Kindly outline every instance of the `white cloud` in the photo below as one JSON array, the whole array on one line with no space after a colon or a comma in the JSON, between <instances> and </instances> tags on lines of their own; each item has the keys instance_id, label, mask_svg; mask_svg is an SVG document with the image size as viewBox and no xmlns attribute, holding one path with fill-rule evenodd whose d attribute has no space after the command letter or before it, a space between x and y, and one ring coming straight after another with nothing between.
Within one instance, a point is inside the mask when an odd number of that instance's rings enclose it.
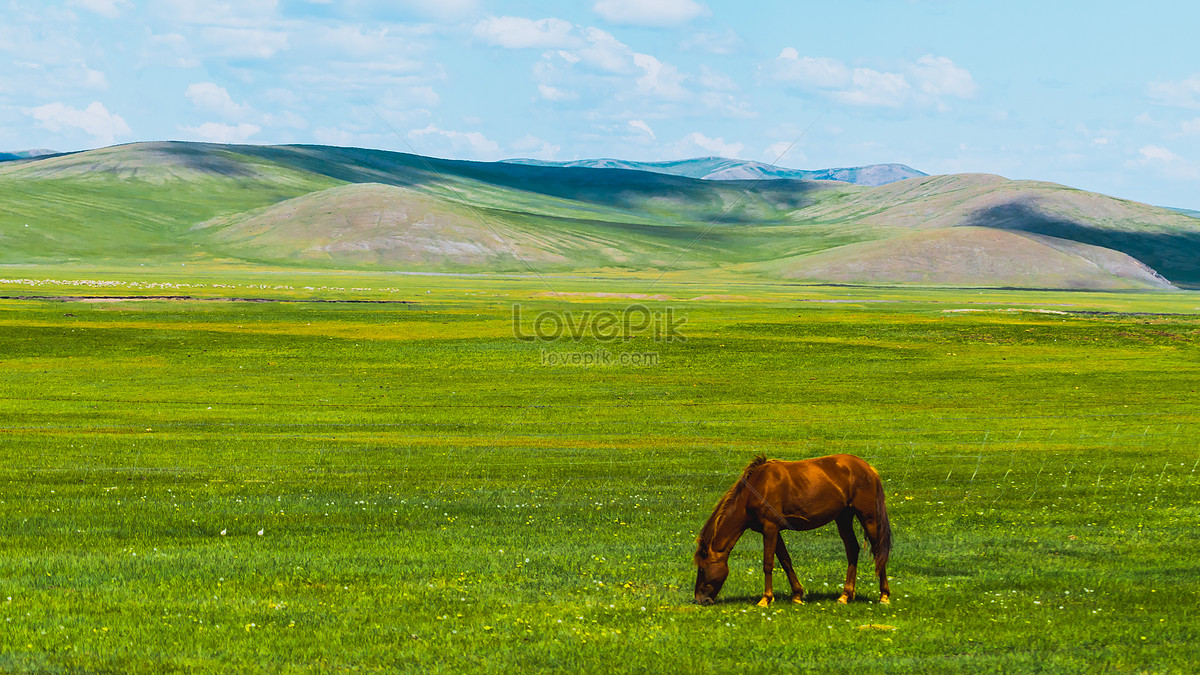
<instances>
[{"instance_id":1,"label":"white cloud","mask_svg":"<svg viewBox=\"0 0 1200 675\"><path fill-rule=\"evenodd\" d=\"M261 113L251 105L234 101L226 89L212 82L200 82L189 85L185 91L185 95L198 110L230 120L245 123L234 126L212 123L198 127L185 127L189 131L222 139L231 138L232 140L221 142L239 142L260 130L260 126L297 129L304 129L308 127L307 120L294 112L286 109L276 113ZM273 90L275 97L280 96L280 90Z\"/></svg>"},{"instance_id":2,"label":"white cloud","mask_svg":"<svg viewBox=\"0 0 1200 675\"><path fill-rule=\"evenodd\" d=\"M26 110L26 113L34 118L45 128L55 133L70 128L80 129L92 136L101 145L112 145L117 137L127 136L132 133L125 121L118 115L107 110L105 106L99 102L92 102L83 111L57 102Z\"/></svg>"},{"instance_id":3,"label":"white cloud","mask_svg":"<svg viewBox=\"0 0 1200 675\"><path fill-rule=\"evenodd\" d=\"M360 9L365 18L377 20L384 18L406 21L414 19L423 19L444 22L451 22L463 20L476 13L479 5L478 0L355 0L351 5Z\"/></svg>"},{"instance_id":4,"label":"white cloud","mask_svg":"<svg viewBox=\"0 0 1200 675\"><path fill-rule=\"evenodd\" d=\"M301 102L301 97L293 91L287 88L279 87L268 89L265 93L265 98L270 102L289 107L297 107Z\"/></svg>"},{"instance_id":5,"label":"white cloud","mask_svg":"<svg viewBox=\"0 0 1200 675\"><path fill-rule=\"evenodd\" d=\"M298 41L309 47L318 46L357 60L408 60L404 57L424 48L422 39L429 36L433 29L425 25L393 25L372 29L354 25L319 25L306 23L287 25L298 34Z\"/></svg>"},{"instance_id":6,"label":"white cloud","mask_svg":"<svg viewBox=\"0 0 1200 675\"><path fill-rule=\"evenodd\" d=\"M785 47L775 61L775 75L776 79L806 87L819 88L837 88L847 86L851 77L851 70L843 63L835 59L823 57L801 57L793 47Z\"/></svg>"},{"instance_id":7,"label":"white cloud","mask_svg":"<svg viewBox=\"0 0 1200 675\"><path fill-rule=\"evenodd\" d=\"M511 49L572 47L579 43L579 38L572 34L573 24L557 18L545 18L536 20L520 17L507 16L499 17L491 16L477 23L474 28L474 36L490 44Z\"/></svg>"},{"instance_id":8,"label":"white cloud","mask_svg":"<svg viewBox=\"0 0 1200 675\"><path fill-rule=\"evenodd\" d=\"M549 85L539 83L538 88L539 94L543 99L556 102L559 101L573 100L578 98L578 94L574 92L562 89Z\"/></svg>"},{"instance_id":9,"label":"white cloud","mask_svg":"<svg viewBox=\"0 0 1200 675\"><path fill-rule=\"evenodd\" d=\"M618 24L657 27L678 26L689 22L702 15L706 15L710 12L705 6L693 0L599 0L593 4L593 10L607 21Z\"/></svg>"},{"instance_id":10,"label":"white cloud","mask_svg":"<svg viewBox=\"0 0 1200 675\"><path fill-rule=\"evenodd\" d=\"M440 104L441 100L437 92L430 85L405 85L392 88L378 96L373 107L382 112L386 111L393 114L403 112L412 114L418 111L425 111Z\"/></svg>"},{"instance_id":11,"label":"white cloud","mask_svg":"<svg viewBox=\"0 0 1200 675\"><path fill-rule=\"evenodd\" d=\"M722 73L712 69L706 65L701 65L701 73L698 79L699 84L706 89L720 91L735 91L740 88L733 79Z\"/></svg>"},{"instance_id":12,"label":"white cloud","mask_svg":"<svg viewBox=\"0 0 1200 675\"><path fill-rule=\"evenodd\" d=\"M632 50L609 33L593 27L584 28L584 37L588 44L575 54L578 60L589 66L605 72L617 74L630 73L633 69L633 54Z\"/></svg>"},{"instance_id":13,"label":"white cloud","mask_svg":"<svg viewBox=\"0 0 1200 675\"><path fill-rule=\"evenodd\" d=\"M441 101L440 97L431 85L416 85L408 88L403 97L403 102L410 106L416 106L426 108L438 106Z\"/></svg>"},{"instance_id":14,"label":"white cloud","mask_svg":"<svg viewBox=\"0 0 1200 675\"><path fill-rule=\"evenodd\" d=\"M598 98L607 96L614 101L635 96L668 101L680 101L693 95L685 86L688 77L680 72L676 66L661 61L652 55L635 52L608 32L592 27L581 28L581 46L576 49L547 50L533 68L533 75L539 86L539 94L544 99L556 101L577 98L581 91Z\"/></svg>"},{"instance_id":15,"label":"white cloud","mask_svg":"<svg viewBox=\"0 0 1200 675\"><path fill-rule=\"evenodd\" d=\"M1156 81L1148 85L1148 93L1151 99L1158 103L1163 105L1193 109L1200 109L1200 74L1196 74L1184 80L1176 82L1166 81Z\"/></svg>"},{"instance_id":16,"label":"white cloud","mask_svg":"<svg viewBox=\"0 0 1200 675\"><path fill-rule=\"evenodd\" d=\"M208 122L195 127L181 125L180 130L194 139L199 140L218 143L244 143L251 137L258 133L261 129L258 125L247 123L241 123L236 125Z\"/></svg>"},{"instance_id":17,"label":"white cloud","mask_svg":"<svg viewBox=\"0 0 1200 675\"><path fill-rule=\"evenodd\" d=\"M452 21L461 19L476 12L479 4L477 0L387 0L391 3L397 3L403 6L407 6L411 11L428 18L443 21Z\"/></svg>"},{"instance_id":18,"label":"white cloud","mask_svg":"<svg viewBox=\"0 0 1200 675\"><path fill-rule=\"evenodd\" d=\"M177 33L168 33L166 34L151 34L143 59L156 64L179 68L195 68L201 66L201 61L194 54L187 36Z\"/></svg>"},{"instance_id":19,"label":"white cloud","mask_svg":"<svg viewBox=\"0 0 1200 675\"><path fill-rule=\"evenodd\" d=\"M1200 116L1191 120L1186 120L1181 123L1181 130L1186 135L1195 135L1200 134Z\"/></svg>"},{"instance_id":20,"label":"white cloud","mask_svg":"<svg viewBox=\"0 0 1200 675\"><path fill-rule=\"evenodd\" d=\"M229 94L227 90L212 82L199 82L189 85L185 91L185 95L196 107L205 112L216 114L229 119L242 119L257 113L250 105L236 103Z\"/></svg>"},{"instance_id":21,"label":"white cloud","mask_svg":"<svg viewBox=\"0 0 1200 675\"><path fill-rule=\"evenodd\" d=\"M745 147L741 142L727 143L722 137L710 138L699 132L693 132L676 144L676 149L682 154L692 153L694 148L699 148L719 157L734 158L739 157Z\"/></svg>"},{"instance_id":22,"label":"white cloud","mask_svg":"<svg viewBox=\"0 0 1200 675\"><path fill-rule=\"evenodd\" d=\"M157 0L151 4L154 11L162 18L176 24L187 24L205 26L254 27L261 26L277 18L278 0L272 0L162 0Z\"/></svg>"},{"instance_id":23,"label":"white cloud","mask_svg":"<svg viewBox=\"0 0 1200 675\"><path fill-rule=\"evenodd\" d=\"M69 0L67 6L75 7L96 13L107 18L117 18L122 10L134 7L130 0Z\"/></svg>"},{"instance_id":24,"label":"white cloud","mask_svg":"<svg viewBox=\"0 0 1200 675\"><path fill-rule=\"evenodd\" d=\"M1163 119L1159 119L1146 112L1143 112L1136 116L1133 121L1137 125L1157 130L1161 132L1170 132L1174 131L1172 124Z\"/></svg>"},{"instance_id":25,"label":"white cloud","mask_svg":"<svg viewBox=\"0 0 1200 675\"><path fill-rule=\"evenodd\" d=\"M742 45L742 40L735 31L727 28L723 33L701 31L680 42L680 49L702 51L717 55L730 55L736 53Z\"/></svg>"},{"instance_id":26,"label":"white cloud","mask_svg":"<svg viewBox=\"0 0 1200 675\"><path fill-rule=\"evenodd\" d=\"M529 134L511 144L512 149L525 154L523 156L546 160L554 159L559 151L561 150L561 146L554 144Z\"/></svg>"},{"instance_id":27,"label":"white cloud","mask_svg":"<svg viewBox=\"0 0 1200 675\"><path fill-rule=\"evenodd\" d=\"M763 155L767 163L776 164L781 164L785 162L800 162L805 161L806 157L796 144L790 141L778 141L769 145L765 150Z\"/></svg>"},{"instance_id":28,"label":"white cloud","mask_svg":"<svg viewBox=\"0 0 1200 675\"><path fill-rule=\"evenodd\" d=\"M230 58L245 58L268 59L280 51L288 48L289 36L286 32L256 28L226 27L218 26L204 28L200 34L202 40L213 49L215 55Z\"/></svg>"},{"instance_id":29,"label":"white cloud","mask_svg":"<svg viewBox=\"0 0 1200 675\"><path fill-rule=\"evenodd\" d=\"M967 98L974 96L977 87L969 71L955 64L951 59L930 54L920 57L914 62L901 64L897 72L881 71L863 67L852 68L835 58L802 56L795 48L785 47L773 63L770 71L775 80L821 93L845 104L874 107L898 107L912 105L945 107L942 99L946 97Z\"/></svg>"},{"instance_id":30,"label":"white cloud","mask_svg":"<svg viewBox=\"0 0 1200 675\"><path fill-rule=\"evenodd\" d=\"M313 138L317 144L347 147L370 148L382 148L393 147L396 142L395 136L391 133L373 133L365 131L353 124L351 129L345 129L338 127L320 127L313 130ZM406 146L402 146L403 151L409 152L410 148Z\"/></svg>"},{"instance_id":31,"label":"white cloud","mask_svg":"<svg viewBox=\"0 0 1200 675\"><path fill-rule=\"evenodd\" d=\"M1147 145L1140 148L1138 151L1144 162L1175 162L1182 161L1182 158L1168 149L1154 145Z\"/></svg>"},{"instance_id":32,"label":"white cloud","mask_svg":"<svg viewBox=\"0 0 1200 675\"><path fill-rule=\"evenodd\" d=\"M1164 147L1155 145L1146 145L1138 149L1139 157L1128 161L1127 166L1131 168L1137 168L1152 169L1160 175L1171 179L1194 180L1200 179L1200 166L1194 163Z\"/></svg>"},{"instance_id":33,"label":"white cloud","mask_svg":"<svg viewBox=\"0 0 1200 675\"><path fill-rule=\"evenodd\" d=\"M317 143L324 145L351 147L357 144L358 134L338 128L328 127L321 127L313 130L313 137Z\"/></svg>"},{"instance_id":34,"label":"white cloud","mask_svg":"<svg viewBox=\"0 0 1200 675\"><path fill-rule=\"evenodd\" d=\"M914 80L921 91L934 97L946 95L961 98L970 98L975 94L977 87L969 71L956 65L951 59L928 54L919 58L912 72Z\"/></svg>"},{"instance_id":35,"label":"white cloud","mask_svg":"<svg viewBox=\"0 0 1200 675\"><path fill-rule=\"evenodd\" d=\"M730 94L709 91L701 94L700 100L708 109L720 111L724 116L741 119L753 119L758 117L758 113L751 110L749 102L741 100Z\"/></svg>"},{"instance_id":36,"label":"white cloud","mask_svg":"<svg viewBox=\"0 0 1200 675\"><path fill-rule=\"evenodd\" d=\"M427 85L430 81L440 77L440 69L436 66L423 68L421 63L396 59L392 61L355 62L349 61L336 61L298 67L283 78L289 85L310 93L338 91L376 92Z\"/></svg>"},{"instance_id":37,"label":"white cloud","mask_svg":"<svg viewBox=\"0 0 1200 675\"><path fill-rule=\"evenodd\" d=\"M81 62L78 64L82 71L83 75L81 85L87 89L103 91L109 89L109 84L104 72L93 70L86 65L86 63Z\"/></svg>"},{"instance_id":38,"label":"white cloud","mask_svg":"<svg viewBox=\"0 0 1200 675\"><path fill-rule=\"evenodd\" d=\"M646 54L634 53L633 58L634 64L643 70L644 74L636 80L637 91L644 95L667 99L680 99L686 97L688 93L682 85L682 79L676 67L661 62L654 57Z\"/></svg>"},{"instance_id":39,"label":"white cloud","mask_svg":"<svg viewBox=\"0 0 1200 675\"><path fill-rule=\"evenodd\" d=\"M904 75L896 73L885 73L866 68L855 68L851 77L852 87L839 92L839 101L853 105L887 107L899 107L905 104L911 92L911 87Z\"/></svg>"},{"instance_id":40,"label":"white cloud","mask_svg":"<svg viewBox=\"0 0 1200 675\"><path fill-rule=\"evenodd\" d=\"M456 152L467 150L473 158L488 158L495 157L499 151L499 145L479 132L463 132L452 130L444 130L431 123L425 128L411 130L408 135L416 141L443 139L439 144L443 149L448 148ZM418 151L424 154L431 151L418 147Z\"/></svg>"},{"instance_id":41,"label":"white cloud","mask_svg":"<svg viewBox=\"0 0 1200 675\"><path fill-rule=\"evenodd\" d=\"M264 114L260 117L258 121L269 127L299 129L308 129L308 121L299 115L291 111L286 110L281 112Z\"/></svg>"},{"instance_id":42,"label":"white cloud","mask_svg":"<svg viewBox=\"0 0 1200 675\"><path fill-rule=\"evenodd\" d=\"M40 17L41 23L10 23L5 9L0 9L0 100L14 102L76 99L109 89L109 83L105 73L89 67L88 60L97 56L96 50L87 48L72 36L71 21L79 21L79 17L73 15L56 20ZM45 8L47 14L55 14L53 8Z\"/></svg>"},{"instance_id":43,"label":"white cloud","mask_svg":"<svg viewBox=\"0 0 1200 675\"><path fill-rule=\"evenodd\" d=\"M655 134L651 127L645 121L638 119L628 121L628 125L633 128L641 131L648 135L652 140L656 138Z\"/></svg>"}]
</instances>

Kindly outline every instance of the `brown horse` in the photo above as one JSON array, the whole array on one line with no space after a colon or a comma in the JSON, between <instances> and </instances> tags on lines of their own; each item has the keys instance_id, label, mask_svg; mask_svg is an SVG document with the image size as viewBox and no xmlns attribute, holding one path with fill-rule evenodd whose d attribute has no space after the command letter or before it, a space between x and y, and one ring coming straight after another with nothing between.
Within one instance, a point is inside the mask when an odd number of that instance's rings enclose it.
<instances>
[{"instance_id":1,"label":"brown horse","mask_svg":"<svg viewBox=\"0 0 1200 675\"><path fill-rule=\"evenodd\" d=\"M849 567L839 603L845 603L854 599L860 545L853 529L853 519L858 519L869 541L880 586L880 603L888 604L890 594L886 573L886 565L891 547L891 532L881 479L875 469L859 457L843 454L791 462L757 457L747 465L738 481L722 497L700 533L694 560L698 569L694 599L703 606L713 603L729 573L728 558L735 544L748 528L763 534L765 589L759 607L766 607L773 601L772 574L776 555L792 586L792 602L802 603L804 591L796 576L781 534L782 530L811 530L835 521L845 547Z\"/></svg>"}]
</instances>

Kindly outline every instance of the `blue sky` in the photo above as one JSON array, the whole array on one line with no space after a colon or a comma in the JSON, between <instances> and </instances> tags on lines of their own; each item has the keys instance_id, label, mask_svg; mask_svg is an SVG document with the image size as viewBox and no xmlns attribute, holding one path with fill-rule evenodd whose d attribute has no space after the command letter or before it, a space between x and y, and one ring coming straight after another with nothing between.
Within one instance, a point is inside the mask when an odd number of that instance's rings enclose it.
<instances>
[{"instance_id":1,"label":"blue sky","mask_svg":"<svg viewBox=\"0 0 1200 675\"><path fill-rule=\"evenodd\" d=\"M39 148L73 150L141 140L204 140L245 143L318 143L390 149L466 159L615 157L648 160L724 155L811 169L898 161L930 173L979 172L1050 181L1150 203L1200 209L1200 5L1174 2L954 2L943 0L748 3L711 0L592 0L558 3L474 0L68 0L60 2L0 1L0 151Z\"/></svg>"}]
</instances>

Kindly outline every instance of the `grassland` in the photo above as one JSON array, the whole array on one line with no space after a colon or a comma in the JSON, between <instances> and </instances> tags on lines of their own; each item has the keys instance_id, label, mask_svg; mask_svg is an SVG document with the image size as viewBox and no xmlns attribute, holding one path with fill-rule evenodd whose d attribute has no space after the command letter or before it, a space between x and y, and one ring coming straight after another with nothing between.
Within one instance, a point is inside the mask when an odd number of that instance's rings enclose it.
<instances>
[{"instance_id":1,"label":"grassland","mask_svg":"<svg viewBox=\"0 0 1200 675\"><path fill-rule=\"evenodd\" d=\"M36 268L1 268L0 295L190 295L201 301L0 301L0 671L482 671L486 670L920 672L1188 672L1200 658L1196 376L1200 299L1192 293L1111 293L820 287L672 274L652 286L646 278L424 276L267 269L233 263L113 270L80 266L50 278ZM691 604L693 538L714 503L749 457L760 452L785 459L848 451L869 459L884 476L895 535L892 606L878 606L864 570L859 601L843 607L834 601L845 565L833 530L786 535L810 601L755 609L761 586L759 538L749 533L736 550L721 603L706 609ZM589 296L596 292L660 295L645 306L684 315L686 341L524 342L512 338L511 306L563 314L622 309L630 300ZM542 351L597 351L657 353L655 366L543 367ZM374 304L314 300L406 301Z\"/></svg>"}]
</instances>

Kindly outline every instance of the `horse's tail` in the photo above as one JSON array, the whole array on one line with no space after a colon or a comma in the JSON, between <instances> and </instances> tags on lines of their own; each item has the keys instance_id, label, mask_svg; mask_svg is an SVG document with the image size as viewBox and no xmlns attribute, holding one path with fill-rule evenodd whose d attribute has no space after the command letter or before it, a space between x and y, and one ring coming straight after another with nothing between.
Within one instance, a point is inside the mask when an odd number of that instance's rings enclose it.
<instances>
[{"instance_id":1,"label":"horse's tail","mask_svg":"<svg viewBox=\"0 0 1200 675\"><path fill-rule=\"evenodd\" d=\"M882 481L876 473L877 478L876 491L876 520L878 528L878 543L872 546L872 552L875 562L876 576L882 575L885 568L892 545L892 532L885 502L885 492Z\"/></svg>"}]
</instances>

